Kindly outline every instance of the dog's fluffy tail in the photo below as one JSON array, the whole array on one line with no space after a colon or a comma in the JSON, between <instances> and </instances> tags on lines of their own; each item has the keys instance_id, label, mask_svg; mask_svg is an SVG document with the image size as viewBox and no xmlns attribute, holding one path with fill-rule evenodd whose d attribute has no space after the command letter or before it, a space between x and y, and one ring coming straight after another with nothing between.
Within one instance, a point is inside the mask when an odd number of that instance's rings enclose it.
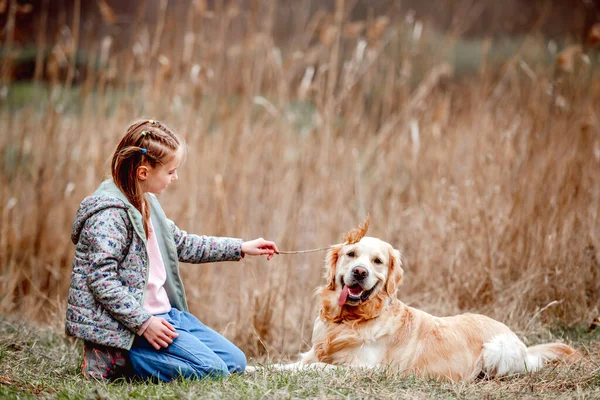
<instances>
[{"instance_id":1,"label":"dog's fluffy tail","mask_svg":"<svg viewBox=\"0 0 600 400\"><path fill-rule=\"evenodd\" d=\"M546 361L561 359L576 356L576 351L572 348L562 343L551 343L534 346L527 348L523 342L514 335L510 334L504 334L496 337L490 342L483 345L483 372L490 377L496 377L518 373L538 371Z\"/></svg>"}]
</instances>

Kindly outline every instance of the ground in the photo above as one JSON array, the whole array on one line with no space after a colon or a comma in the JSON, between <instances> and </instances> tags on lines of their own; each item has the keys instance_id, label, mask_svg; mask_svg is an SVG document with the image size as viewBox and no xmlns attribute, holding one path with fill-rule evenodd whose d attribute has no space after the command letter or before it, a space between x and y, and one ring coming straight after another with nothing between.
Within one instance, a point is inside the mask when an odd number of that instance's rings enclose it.
<instances>
[{"instance_id":1,"label":"ground","mask_svg":"<svg viewBox=\"0 0 600 400\"><path fill-rule=\"evenodd\" d=\"M527 338L530 342L545 341L550 337L564 341L578 348L586 356L579 364L569 366L564 364L550 365L538 373L495 380L466 383L453 383L399 376L389 371L358 372L344 369L333 372L313 371L294 374L277 372L267 368L260 372L211 381L180 381L168 384L116 382L109 384L86 381L80 376L81 344L67 339L61 334L53 330L10 318L0 317L0 398L67 398L82 399L161 398L245 399L262 398L288 399L293 398L325 398L329 399L348 398L390 399L401 398L487 399L524 398L538 399L555 398L600 398L600 332L588 333L585 328L564 330L545 330L543 335L533 335Z\"/></svg>"}]
</instances>

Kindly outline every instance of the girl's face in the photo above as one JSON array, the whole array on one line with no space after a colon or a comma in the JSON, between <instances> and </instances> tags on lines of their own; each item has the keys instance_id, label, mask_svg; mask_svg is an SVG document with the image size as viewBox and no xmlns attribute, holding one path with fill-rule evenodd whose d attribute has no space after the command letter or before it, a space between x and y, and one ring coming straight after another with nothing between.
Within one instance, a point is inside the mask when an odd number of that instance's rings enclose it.
<instances>
[{"instance_id":1,"label":"girl's face","mask_svg":"<svg viewBox=\"0 0 600 400\"><path fill-rule=\"evenodd\" d=\"M182 159L181 151L178 151L174 157L168 162L164 164L160 164L155 167L147 166L142 166L138 167L138 177L142 182L142 187L145 192L149 192L155 194L160 194L165 189L174 181L178 179L177 171Z\"/></svg>"}]
</instances>

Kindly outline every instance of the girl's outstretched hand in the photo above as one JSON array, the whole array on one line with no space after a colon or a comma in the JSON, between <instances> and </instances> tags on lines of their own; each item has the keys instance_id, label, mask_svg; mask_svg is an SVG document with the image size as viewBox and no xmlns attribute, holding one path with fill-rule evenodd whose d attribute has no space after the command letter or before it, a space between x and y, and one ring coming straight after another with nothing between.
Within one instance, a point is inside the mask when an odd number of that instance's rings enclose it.
<instances>
[{"instance_id":1,"label":"girl's outstretched hand","mask_svg":"<svg viewBox=\"0 0 600 400\"><path fill-rule=\"evenodd\" d=\"M174 327L164 319L159 317L152 317L152 319L146 330L144 331L143 335L153 347L157 350L168 347L178 335Z\"/></svg>"},{"instance_id":2,"label":"girl's outstretched hand","mask_svg":"<svg viewBox=\"0 0 600 400\"><path fill-rule=\"evenodd\" d=\"M264 240L262 237L257 239L253 240L242 243L242 255L267 255L267 260L270 260L274 254L278 254L279 252L275 243L270 241Z\"/></svg>"}]
</instances>

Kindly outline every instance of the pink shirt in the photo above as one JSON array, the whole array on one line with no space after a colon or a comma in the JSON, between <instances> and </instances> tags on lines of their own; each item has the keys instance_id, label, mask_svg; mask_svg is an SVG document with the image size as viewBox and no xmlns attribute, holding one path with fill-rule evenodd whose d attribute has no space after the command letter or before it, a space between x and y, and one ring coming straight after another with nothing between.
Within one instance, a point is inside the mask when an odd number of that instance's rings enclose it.
<instances>
[{"instance_id":1,"label":"pink shirt","mask_svg":"<svg viewBox=\"0 0 600 400\"><path fill-rule=\"evenodd\" d=\"M147 248L149 259L149 274L147 287L144 301L143 308L153 315L167 313L172 309L167 295L164 286L166 279L166 272L163 260L151 221L149 221L149 236L147 242ZM138 331L138 335L142 335L149 324L152 318L149 318Z\"/></svg>"}]
</instances>

